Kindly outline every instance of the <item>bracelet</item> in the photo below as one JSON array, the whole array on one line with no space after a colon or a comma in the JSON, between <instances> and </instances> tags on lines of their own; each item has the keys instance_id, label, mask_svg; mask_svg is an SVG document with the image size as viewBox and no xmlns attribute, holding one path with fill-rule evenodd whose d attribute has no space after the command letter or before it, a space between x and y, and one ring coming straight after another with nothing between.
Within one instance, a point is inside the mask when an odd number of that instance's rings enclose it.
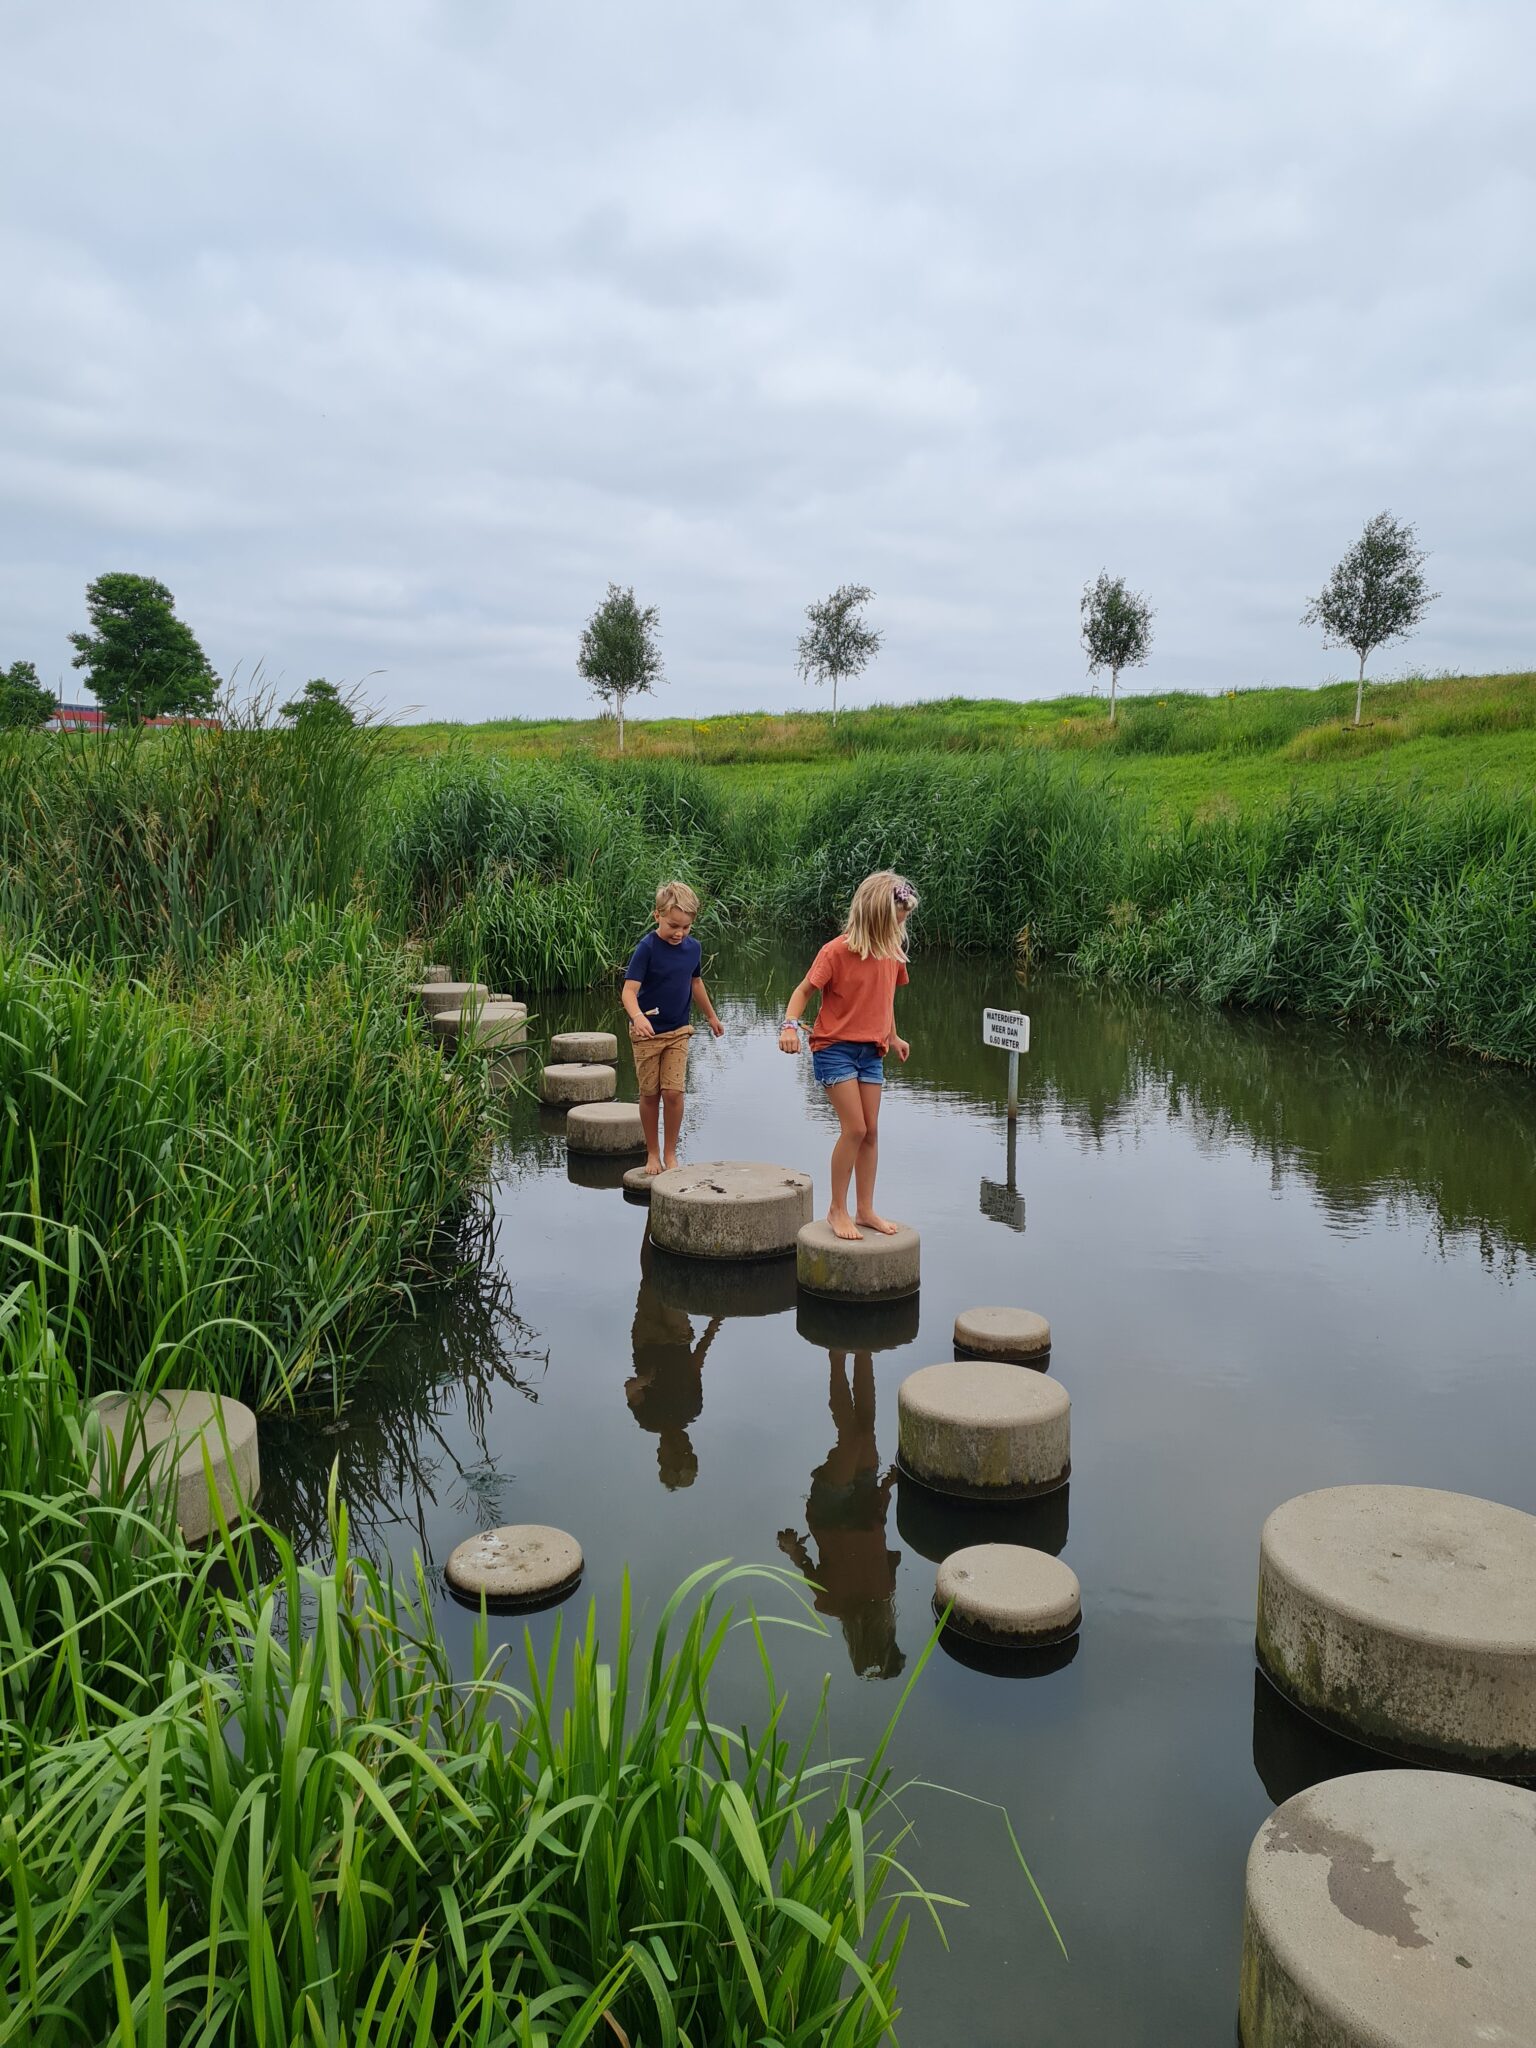
<instances>
[{"instance_id":1,"label":"bracelet","mask_svg":"<svg viewBox=\"0 0 1536 2048\"><path fill-rule=\"evenodd\" d=\"M801 1021L785 1017L781 1025L781 1030L788 1029L798 1032L805 1027Z\"/></svg>"}]
</instances>

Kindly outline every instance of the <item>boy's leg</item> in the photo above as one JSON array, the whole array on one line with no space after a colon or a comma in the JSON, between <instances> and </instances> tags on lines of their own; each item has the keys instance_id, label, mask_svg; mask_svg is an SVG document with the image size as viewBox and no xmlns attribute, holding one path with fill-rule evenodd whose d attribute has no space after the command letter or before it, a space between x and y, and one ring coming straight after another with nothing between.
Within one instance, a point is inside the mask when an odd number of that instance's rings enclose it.
<instances>
[{"instance_id":1,"label":"boy's leg","mask_svg":"<svg viewBox=\"0 0 1536 2048\"><path fill-rule=\"evenodd\" d=\"M664 1166L670 1169L678 1165L677 1148L683 1120L688 1050L691 1028L682 1026L678 1031L663 1035L659 1074L664 1126Z\"/></svg>"},{"instance_id":2,"label":"boy's leg","mask_svg":"<svg viewBox=\"0 0 1536 2048\"><path fill-rule=\"evenodd\" d=\"M667 1088L662 1091L660 1100L664 1119L664 1166L669 1169L678 1166L677 1149L683 1121L685 1097L683 1088Z\"/></svg>"},{"instance_id":3,"label":"boy's leg","mask_svg":"<svg viewBox=\"0 0 1536 2048\"><path fill-rule=\"evenodd\" d=\"M858 1082L858 1088L863 1110L865 1134L854 1162L857 1222L884 1235L894 1234L898 1226L876 1213L874 1206L874 1195L878 1156L878 1125L882 1093L882 1085Z\"/></svg>"},{"instance_id":4,"label":"boy's leg","mask_svg":"<svg viewBox=\"0 0 1536 2048\"><path fill-rule=\"evenodd\" d=\"M641 1093L638 1098L638 1107L647 1150L645 1170L648 1174L656 1174L662 1170L659 1129L662 1100L660 1092Z\"/></svg>"},{"instance_id":5,"label":"boy's leg","mask_svg":"<svg viewBox=\"0 0 1536 2048\"><path fill-rule=\"evenodd\" d=\"M861 1084L852 1078L829 1085L824 1092L839 1119L840 1133L833 1150L830 1173L831 1193L827 1220L836 1235L847 1240L858 1240L862 1235L849 1213L847 1202L850 1179L865 1138L865 1123Z\"/></svg>"}]
</instances>

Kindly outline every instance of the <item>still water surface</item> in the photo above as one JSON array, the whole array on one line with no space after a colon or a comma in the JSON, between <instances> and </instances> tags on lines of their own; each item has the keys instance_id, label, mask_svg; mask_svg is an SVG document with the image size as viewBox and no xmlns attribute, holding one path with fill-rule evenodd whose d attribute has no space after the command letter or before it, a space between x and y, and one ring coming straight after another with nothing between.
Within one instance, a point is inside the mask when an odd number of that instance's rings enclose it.
<instances>
[{"instance_id":1,"label":"still water surface","mask_svg":"<svg viewBox=\"0 0 1536 2048\"><path fill-rule=\"evenodd\" d=\"M567 1156L554 1122L528 1105L500 1152L478 1283L403 1333L346 1418L264 1435L265 1511L322 1549L326 1471L335 1457L363 1546L440 1563L461 1538L495 1521L551 1521L578 1534L603 1619L626 1564L651 1615L685 1573L710 1558L773 1561L815 1580L829 1635L775 1634L781 1679L808 1705L828 1670L835 1753L868 1753L928 1636L935 1559L996 1534L1060 1551L1083 1582L1084 1630L1058 1668L1019 1679L934 1656L908 1708L894 1753L899 1776L935 1780L970 1799L912 1792L910 1860L926 1884L970 1902L946 1917L949 1951L918 1921L901 1972L908 2044L1148 2044L1232 2048L1245 1851L1270 1807L1310 1781L1373 1761L1308 1727L1255 1682L1252 1637L1259 1526L1271 1506L1307 1488L1376 1479L1461 1489L1536 1510L1536 1081L1315 1031L1099 995L1054 978L1020 990L1008 967L921 956L899 1006L911 1064L888 1063L880 1205L923 1231L921 1301L848 1321L796 1300L791 1264L730 1273L646 1252L643 1212ZM1053 1370L1074 1399L1071 1489L1021 1511L936 1510L894 1482L897 1386L908 1371L948 1356L955 1311L986 1302L1035 1307L1053 1322ZM729 1035L694 1038L685 1156L764 1158L811 1169L822 1207L833 1125L804 1060L777 1054L773 1026L804 963L799 954L719 963L710 980ZM1006 1057L979 1046L985 1004L1028 1008L1034 1023L1012 1174L1002 1109ZM976 1800L1004 1802L1071 1951L1064 1962L1028 1892L996 1815ZM760 1695L743 1666L713 1703L726 1722L756 1713ZM584 997L550 1005L551 1027L609 1024L609 1006ZM442 1623L467 1663L470 1617L445 1600Z\"/></svg>"}]
</instances>

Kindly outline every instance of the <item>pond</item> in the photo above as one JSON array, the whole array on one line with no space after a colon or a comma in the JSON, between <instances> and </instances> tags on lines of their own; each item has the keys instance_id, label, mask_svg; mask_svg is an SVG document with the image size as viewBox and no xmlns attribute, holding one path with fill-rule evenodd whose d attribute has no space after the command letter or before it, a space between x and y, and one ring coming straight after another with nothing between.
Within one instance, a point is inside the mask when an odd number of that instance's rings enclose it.
<instances>
[{"instance_id":1,"label":"pond","mask_svg":"<svg viewBox=\"0 0 1536 2048\"><path fill-rule=\"evenodd\" d=\"M835 1323L796 1302L792 1262L731 1274L646 1253L645 1211L569 1164L556 1126L531 1104L513 1112L471 1285L402 1333L339 1425L271 1427L262 1440L266 1511L318 1551L332 1457L364 1547L440 1562L465 1535L497 1521L550 1521L576 1532L587 1554L586 1592L608 1618L626 1565L649 1615L688 1571L710 1559L770 1561L817 1579L829 1634L774 1633L780 1678L807 1707L828 1672L834 1753L868 1754L928 1637L935 1559L994 1533L1061 1552L1083 1583L1084 1624L1073 1654L1021 1678L934 1655L909 1702L894 1751L898 1775L953 1789L906 1794L907 1860L926 1885L970 1902L946 1913L947 1952L919 1915L901 1969L907 2044L1158 2044L1226 2048L1234 2041L1244 1857L1265 1814L1304 1784L1375 1761L1297 1718L1256 1680L1252 1645L1259 1528L1270 1507L1307 1488L1388 1480L1469 1491L1536 1511L1536 1081L1323 1031L1100 995L1068 981L925 953L898 1007L912 1062L889 1062L880 1205L923 1231L923 1290L917 1305ZM954 1313L985 1302L1036 1308L1054 1325L1053 1371L1074 1400L1070 1489L1021 1511L938 1510L890 1482L899 1381L948 1355ZM694 1037L685 1156L760 1158L811 1169L822 1207L833 1125L803 1059L777 1053L773 1026L809 952L718 962L710 980L729 1034ZM1032 1013L1015 1147L1002 1116L1007 1058L979 1044L987 1004ZM1060 1956L987 1800L1004 1804L1071 1953ZM608 1025L617 1005L579 997L549 1003L550 1027ZM743 1665L714 1702L720 1720L756 1717L761 1693ZM467 1665L471 1618L446 1600L443 1625ZM789 1614L789 1596L763 1587L760 1604ZM529 1624L545 1646L556 1618Z\"/></svg>"}]
</instances>

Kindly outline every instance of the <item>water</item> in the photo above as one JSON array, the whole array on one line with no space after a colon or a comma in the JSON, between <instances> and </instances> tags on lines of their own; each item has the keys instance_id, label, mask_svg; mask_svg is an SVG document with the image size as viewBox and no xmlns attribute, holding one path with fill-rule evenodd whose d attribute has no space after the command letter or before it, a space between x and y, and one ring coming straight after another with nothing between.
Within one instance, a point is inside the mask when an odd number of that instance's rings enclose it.
<instances>
[{"instance_id":1,"label":"water","mask_svg":"<svg viewBox=\"0 0 1536 2048\"><path fill-rule=\"evenodd\" d=\"M926 957L900 1002L911 1065L889 1064L880 1205L923 1230L921 1303L848 1322L796 1303L792 1271L777 1265L734 1274L644 1253L644 1212L568 1164L557 1130L529 1107L499 1157L479 1283L404 1333L343 1424L272 1430L262 1440L267 1510L321 1548L326 1468L335 1456L365 1545L437 1561L475 1528L503 1520L552 1521L579 1534L602 1617L626 1563L651 1614L688 1570L711 1558L774 1561L818 1578L829 1636L775 1635L781 1677L806 1704L829 1671L834 1750L868 1753L928 1636L934 1562L945 1550L996 1532L1061 1551L1083 1582L1084 1630L1052 1670L1005 1677L935 1654L911 1699L894 1752L898 1770L971 1796L910 1793L908 1861L928 1885L971 1902L946 1916L949 1951L918 1921L902 1967L908 2044L1232 2044L1245 1855L1264 1815L1302 1785L1373 1761L1302 1722L1255 1681L1252 1636L1259 1525L1273 1504L1321 1484L1381 1479L1471 1491L1536 1511L1536 1082L1313 1030L1107 998L1050 978L1021 991L1007 968ZM1053 1321L1053 1371L1074 1397L1070 1492L1013 1513L936 1512L895 1485L896 1389L907 1371L949 1356L954 1312L988 1301L1035 1307ZM694 1037L687 1157L758 1157L811 1168L823 1203L833 1126L802 1059L777 1054L772 1027L803 964L798 954L720 965L710 977L729 1035ZM1013 1174L1002 1113L1007 1058L978 1043L986 1003L1032 1012ZM975 1800L1004 1802L1071 1952L1061 1959L993 1813ZM756 1713L746 1668L716 1698L720 1719ZM608 1005L561 1001L552 1026L608 1023ZM443 1627L467 1660L469 1617L447 1600Z\"/></svg>"}]
</instances>

